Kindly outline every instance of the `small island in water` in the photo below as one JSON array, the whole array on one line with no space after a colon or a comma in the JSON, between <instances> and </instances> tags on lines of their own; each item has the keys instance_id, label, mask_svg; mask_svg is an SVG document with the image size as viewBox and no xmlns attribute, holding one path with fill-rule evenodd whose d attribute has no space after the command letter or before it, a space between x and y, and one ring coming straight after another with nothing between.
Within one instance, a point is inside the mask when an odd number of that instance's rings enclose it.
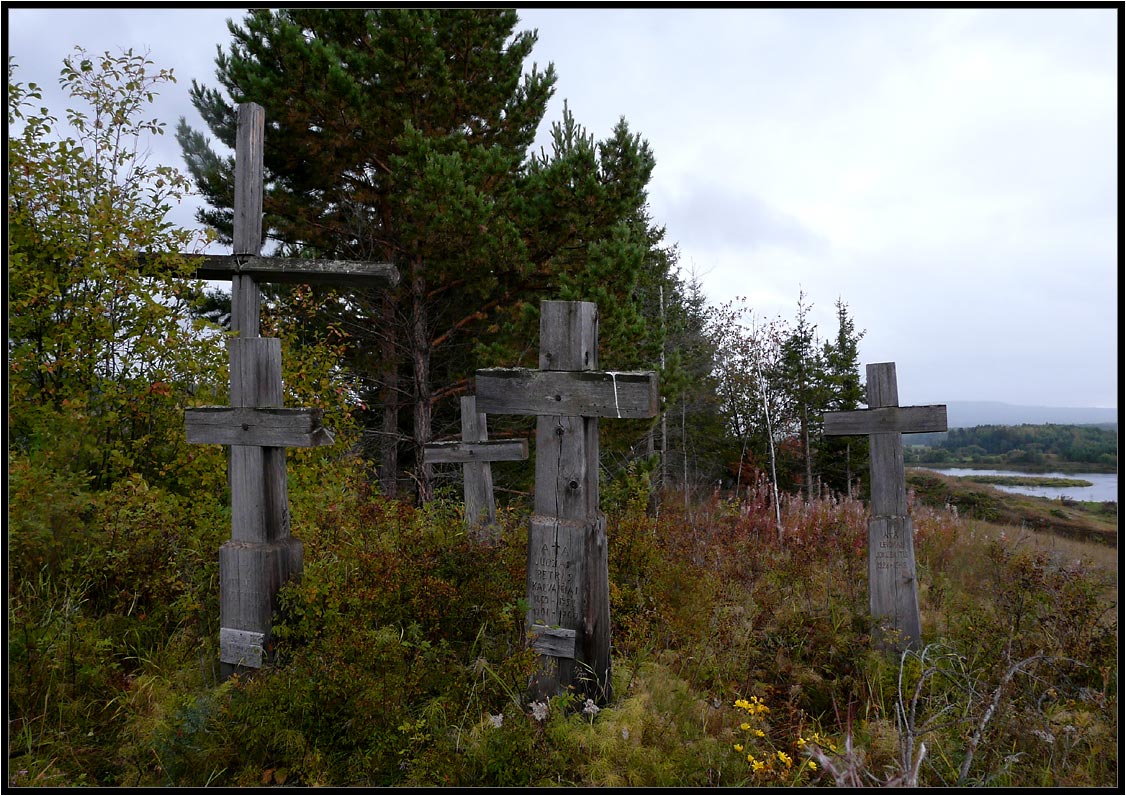
<instances>
[{"instance_id":1,"label":"small island in water","mask_svg":"<svg viewBox=\"0 0 1126 796\"><path fill-rule=\"evenodd\" d=\"M1005 476L1001 475L981 475L979 476L961 476L965 480L985 484L1011 486L1024 486L1062 488L1067 487L1087 487L1094 486L1092 482L1087 480L1074 478L1047 477L1024 475Z\"/></svg>"}]
</instances>

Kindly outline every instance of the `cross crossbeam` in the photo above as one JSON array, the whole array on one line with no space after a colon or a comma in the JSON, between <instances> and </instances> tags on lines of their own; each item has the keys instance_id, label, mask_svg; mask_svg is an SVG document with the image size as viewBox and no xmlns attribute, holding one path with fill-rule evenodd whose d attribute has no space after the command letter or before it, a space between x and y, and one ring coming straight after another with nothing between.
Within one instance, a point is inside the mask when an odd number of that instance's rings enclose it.
<instances>
[{"instance_id":1,"label":"cross crossbeam","mask_svg":"<svg viewBox=\"0 0 1126 796\"><path fill-rule=\"evenodd\" d=\"M650 418L658 414L659 394L656 374L652 372L542 371L519 368L478 369L476 376L478 406L481 412L544 416L569 416L626 419Z\"/></svg>"},{"instance_id":2,"label":"cross crossbeam","mask_svg":"<svg viewBox=\"0 0 1126 796\"><path fill-rule=\"evenodd\" d=\"M186 254L181 256L193 265L195 278L218 281L231 280L240 276L249 276L259 282L296 284L309 283L350 286L368 284L392 287L399 283L399 273L393 265L386 263L332 259L314 259L211 254Z\"/></svg>"}]
</instances>

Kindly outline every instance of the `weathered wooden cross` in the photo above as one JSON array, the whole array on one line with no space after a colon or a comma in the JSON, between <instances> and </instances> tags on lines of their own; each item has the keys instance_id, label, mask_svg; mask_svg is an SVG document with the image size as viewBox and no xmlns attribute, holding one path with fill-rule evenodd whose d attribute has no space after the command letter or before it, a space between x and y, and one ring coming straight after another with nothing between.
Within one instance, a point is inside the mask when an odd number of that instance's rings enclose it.
<instances>
[{"instance_id":1,"label":"weathered wooden cross","mask_svg":"<svg viewBox=\"0 0 1126 796\"><path fill-rule=\"evenodd\" d=\"M240 667L261 668L279 587L287 580L302 573L303 543L290 535L285 447L331 445L333 435L321 426L321 409L283 409L280 339L259 337L261 296L257 281L339 284L371 283L395 285L399 273L389 264L328 260L261 257L262 221L264 109L253 102L239 105L235 166L233 255L183 255L198 262L196 278L231 280L231 328L238 335L229 339L231 407L208 407L185 410L185 426L189 443L230 445L229 475L233 537L219 551L220 595L220 659L226 676Z\"/></svg>"},{"instance_id":2,"label":"weathered wooden cross","mask_svg":"<svg viewBox=\"0 0 1126 796\"><path fill-rule=\"evenodd\" d=\"M429 443L424 448L424 464L463 463L463 484L466 524L471 533L478 533L485 539L494 538L496 531L496 514L490 462L523 460L528 458L527 440L488 440L486 415L477 411L475 396L461 397L461 441Z\"/></svg>"},{"instance_id":3,"label":"weathered wooden cross","mask_svg":"<svg viewBox=\"0 0 1126 796\"><path fill-rule=\"evenodd\" d=\"M878 646L902 650L909 646L918 649L921 644L921 627L918 603L912 524L908 516L903 448L901 434L947 431L946 405L899 407L895 363L879 363L866 366L868 410L825 413L823 431L827 435L869 435L870 445L869 600L872 615L891 624L876 637Z\"/></svg>"},{"instance_id":4,"label":"weathered wooden cross","mask_svg":"<svg viewBox=\"0 0 1126 796\"><path fill-rule=\"evenodd\" d=\"M476 373L477 409L488 414L537 415L534 512L530 522L527 568L528 626L532 644L541 654L541 668L531 687L537 699L548 698L571 686L600 702L611 700L610 623L606 519L599 509L599 451L598 418L649 418L659 414L658 380L654 372L597 372L597 308L590 302L543 301L541 305L539 369L483 369Z\"/></svg>"}]
</instances>

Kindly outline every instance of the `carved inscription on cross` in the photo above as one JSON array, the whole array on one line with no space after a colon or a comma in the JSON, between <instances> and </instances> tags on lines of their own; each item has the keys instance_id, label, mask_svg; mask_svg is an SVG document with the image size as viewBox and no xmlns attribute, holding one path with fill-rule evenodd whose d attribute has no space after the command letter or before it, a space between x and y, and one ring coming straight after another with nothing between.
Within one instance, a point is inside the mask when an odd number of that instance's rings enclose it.
<instances>
[{"instance_id":1,"label":"carved inscription on cross","mask_svg":"<svg viewBox=\"0 0 1126 796\"><path fill-rule=\"evenodd\" d=\"M946 405L899 407L895 363L867 364L867 394L869 409L825 414L823 432L827 435L868 435L870 443L869 596L872 616L891 625L878 642L879 646L902 650L908 646L919 648L921 641L912 524L908 516L904 461L901 434L947 431Z\"/></svg>"},{"instance_id":2,"label":"carved inscription on cross","mask_svg":"<svg viewBox=\"0 0 1126 796\"><path fill-rule=\"evenodd\" d=\"M490 462L523 460L528 458L527 440L488 440L486 415L477 411L475 396L461 397L461 424L462 438L460 442L439 442L427 444L424 448L424 464L463 463L464 495L466 524L470 531L488 539L494 537L496 532L496 514Z\"/></svg>"},{"instance_id":3,"label":"carved inscription on cross","mask_svg":"<svg viewBox=\"0 0 1126 796\"><path fill-rule=\"evenodd\" d=\"M281 345L279 339L259 337L261 297L257 281L339 284L371 283L393 285L399 280L397 270L388 264L259 256L262 243L262 210L264 143L264 109L253 102L239 105L235 163L233 255L182 255L196 263L196 278L231 280L231 327L238 335L229 340L231 406L189 409L184 413L188 442L230 445L229 478L231 493L232 539L219 550L220 592L220 659L226 675L240 667L261 668L278 590L287 579L299 575L303 567L301 542L290 535L285 448L329 445L333 434L321 426L321 409L282 409Z\"/></svg>"},{"instance_id":4,"label":"carved inscription on cross","mask_svg":"<svg viewBox=\"0 0 1126 796\"><path fill-rule=\"evenodd\" d=\"M610 699L610 624L606 519L599 510L599 418L652 418L659 413L658 377L652 372L597 372L597 308L592 302L544 301L541 305L539 369L487 369L476 371L477 410L490 414L537 415L535 510L530 523L527 570L528 626L534 647L541 653L541 669L532 686L537 698L550 697L571 685L602 703Z\"/></svg>"}]
</instances>

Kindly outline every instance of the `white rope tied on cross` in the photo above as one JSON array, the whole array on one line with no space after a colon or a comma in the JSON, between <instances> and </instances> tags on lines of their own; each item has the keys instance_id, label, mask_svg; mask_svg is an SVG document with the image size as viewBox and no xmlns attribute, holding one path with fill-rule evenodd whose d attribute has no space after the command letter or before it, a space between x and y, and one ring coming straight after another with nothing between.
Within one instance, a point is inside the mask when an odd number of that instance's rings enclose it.
<instances>
[{"instance_id":1,"label":"white rope tied on cross","mask_svg":"<svg viewBox=\"0 0 1126 796\"><path fill-rule=\"evenodd\" d=\"M619 404L617 383L616 382L616 377L619 372L611 371L607 371L611 377L614 391L615 409L617 419L621 419L621 413Z\"/></svg>"}]
</instances>

